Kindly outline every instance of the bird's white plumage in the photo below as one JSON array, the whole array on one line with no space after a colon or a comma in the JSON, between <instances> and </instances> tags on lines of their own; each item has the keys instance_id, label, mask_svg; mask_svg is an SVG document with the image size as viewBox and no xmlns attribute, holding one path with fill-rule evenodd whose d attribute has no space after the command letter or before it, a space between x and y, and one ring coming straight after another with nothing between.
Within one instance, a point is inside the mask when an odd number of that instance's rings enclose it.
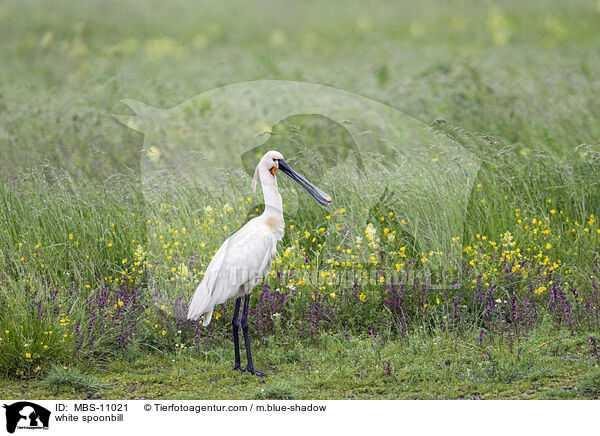
<instances>
[{"instance_id":1,"label":"bird's white plumage","mask_svg":"<svg viewBox=\"0 0 600 436\"><path fill-rule=\"evenodd\" d=\"M270 268L272 259L276 254L276 243L283 238L284 226L281 200L274 171L269 172L273 165L273 158L283 158L279 152L267 152L257 167L257 173L260 177L265 199L265 210L262 215L251 220L225 241L214 255L207 268L202 281L196 290L189 307L188 319L197 320L203 315L202 324L205 326L209 324L214 306L223 303L228 299L250 293L255 285L259 283Z\"/></svg>"},{"instance_id":2,"label":"bird's white plumage","mask_svg":"<svg viewBox=\"0 0 600 436\"><path fill-rule=\"evenodd\" d=\"M270 267L271 260L276 254L276 237L267 224L265 217L261 216L251 220L223 243L214 256L206 270L202 281L198 287L190 304L188 319L198 320L204 313L203 325L208 325L211 319L214 306L223 303L230 298L241 296L250 292L255 285L259 283Z\"/></svg>"},{"instance_id":3,"label":"bird's white plumage","mask_svg":"<svg viewBox=\"0 0 600 436\"><path fill-rule=\"evenodd\" d=\"M210 323L215 305L221 304L231 298L236 298L232 327L234 336L235 356L234 370L247 371L255 376L265 375L254 368L251 353L247 319L251 291L270 269L272 258L276 256L277 242L283 238L285 230L282 199L278 189L276 173L278 169L285 173L311 194L321 205L326 206L331 202L331 197L291 168L279 152L269 151L262 158L256 168L253 183L253 191L259 177L266 207L261 215L251 220L224 242L212 258L204 274L204 278L194 293L188 312L188 319L197 320L202 316L202 325L206 326ZM241 298L245 294L241 324L246 350L247 368L241 369L238 331L240 325L238 318Z\"/></svg>"}]
</instances>

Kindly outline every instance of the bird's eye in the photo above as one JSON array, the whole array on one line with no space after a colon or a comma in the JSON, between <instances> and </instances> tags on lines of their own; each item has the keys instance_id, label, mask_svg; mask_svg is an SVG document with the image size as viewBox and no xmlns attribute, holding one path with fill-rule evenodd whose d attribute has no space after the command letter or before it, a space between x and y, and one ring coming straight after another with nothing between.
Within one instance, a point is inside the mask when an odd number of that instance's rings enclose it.
<instances>
[{"instance_id":1,"label":"bird's eye","mask_svg":"<svg viewBox=\"0 0 600 436\"><path fill-rule=\"evenodd\" d=\"M277 158L273 158L274 163L276 160L277 162Z\"/></svg>"}]
</instances>

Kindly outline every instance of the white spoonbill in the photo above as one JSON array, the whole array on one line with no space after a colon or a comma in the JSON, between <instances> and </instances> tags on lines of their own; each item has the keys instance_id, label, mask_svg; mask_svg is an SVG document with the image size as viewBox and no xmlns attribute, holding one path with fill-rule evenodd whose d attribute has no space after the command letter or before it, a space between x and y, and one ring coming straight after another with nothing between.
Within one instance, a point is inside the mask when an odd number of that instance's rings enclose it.
<instances>
[{"instance_id":1,"label":"white spoonbill","mask_svg":"<svg viewBox=\"0 0 600 436\"><path fill-rule=\"evenodd\" d=\"M231 298L236 298L232 323L235 353L235 363L234 370L248 371L254 375L263 376L262 372L254 369L248 335L248 323L247 318L251 290L259 283L270 268L272 259L276 254L276 243L283 238L285 228L282 206L282 199L278 189L276 171L278 169L285 173L303 187L323 206L330 205L331 197L292 169L284 159L282 154L276 151L269 151L262 158L254 171L253 190L259 177L264 195L265 210L261 215L252 219L224 242L213 257L206 270L202 281L197 288L189 306L188 319L197 320L202 317L202 326L208 325L211 319L214 306L222 303ZM241 322L246 351L247 367L242 369L240 363L239 338L238 333L240 324L238 318L242 295L245 296Z\"/></svg>"}]
</instances>

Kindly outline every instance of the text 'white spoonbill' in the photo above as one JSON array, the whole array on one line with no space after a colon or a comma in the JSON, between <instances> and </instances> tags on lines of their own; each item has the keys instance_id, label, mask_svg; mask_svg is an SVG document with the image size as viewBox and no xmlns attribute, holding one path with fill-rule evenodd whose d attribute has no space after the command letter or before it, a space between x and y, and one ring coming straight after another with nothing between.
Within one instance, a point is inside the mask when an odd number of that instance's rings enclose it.
<instances>
[{"instance_id":1,"label":"text 'white spoonbill'","mask_svg":"<svg viewBox=\"0 0 600 436\"><path fill-rule=\"evenodd\" d=\"M235 353L235 363L234 370L248 371L254 375L263 376L262 372L255 369L253 365L248 334L248 310L251 291L269 271L272 259L276 254L276 243L283 238L285 228L281 196L278 189L276 171L278 169L285 173L310 193L322 206L330 205L331 197L292 169L285 160L282 154L276 151L269 151L262 157L255 170L253 185L254 190L257 179L260 178L265 204L265 209L261 216L252 219L224 242L213 257L206 270L202 281L196 290L189 307L188 319L197 320L202 317L202 326L208 325L212 317L214 306L223 303L230 298L235 298L234 312L232 322ZM240 324L238 318L242 295L244 300L241 322L246 351L247 367L242 369L240 363L239 338L238 333Z\"/></svg>"}]
</instances>

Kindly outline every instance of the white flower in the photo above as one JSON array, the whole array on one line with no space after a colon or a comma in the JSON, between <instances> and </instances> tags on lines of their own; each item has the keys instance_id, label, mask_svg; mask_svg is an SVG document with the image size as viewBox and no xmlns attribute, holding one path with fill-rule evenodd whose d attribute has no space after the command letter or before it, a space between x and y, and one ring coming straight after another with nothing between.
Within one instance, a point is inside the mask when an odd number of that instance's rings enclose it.
<instances>
[{"instance_id":1,"label":"white flower","mask_svg":"<svg viewBox=\"0 0 600 436\"><path fill-rule=\"evenodd\" d=\"M190 276L190 272L189 269L185 263L180 263L180 265L178 267L177 273L179 277L183 279L188 277Z\"/></svg>"},{"instance_id":2,"label":"white flower","mask_svg":"<svg viewBox=\"0 0 600 436\"><path fill-rule=\"evenodd\" d=\"M365 231L366 236L369 241L372 241L376 233L376 230L372 223L369 223L366 228Z\"/></svg>"}]
</instances>

